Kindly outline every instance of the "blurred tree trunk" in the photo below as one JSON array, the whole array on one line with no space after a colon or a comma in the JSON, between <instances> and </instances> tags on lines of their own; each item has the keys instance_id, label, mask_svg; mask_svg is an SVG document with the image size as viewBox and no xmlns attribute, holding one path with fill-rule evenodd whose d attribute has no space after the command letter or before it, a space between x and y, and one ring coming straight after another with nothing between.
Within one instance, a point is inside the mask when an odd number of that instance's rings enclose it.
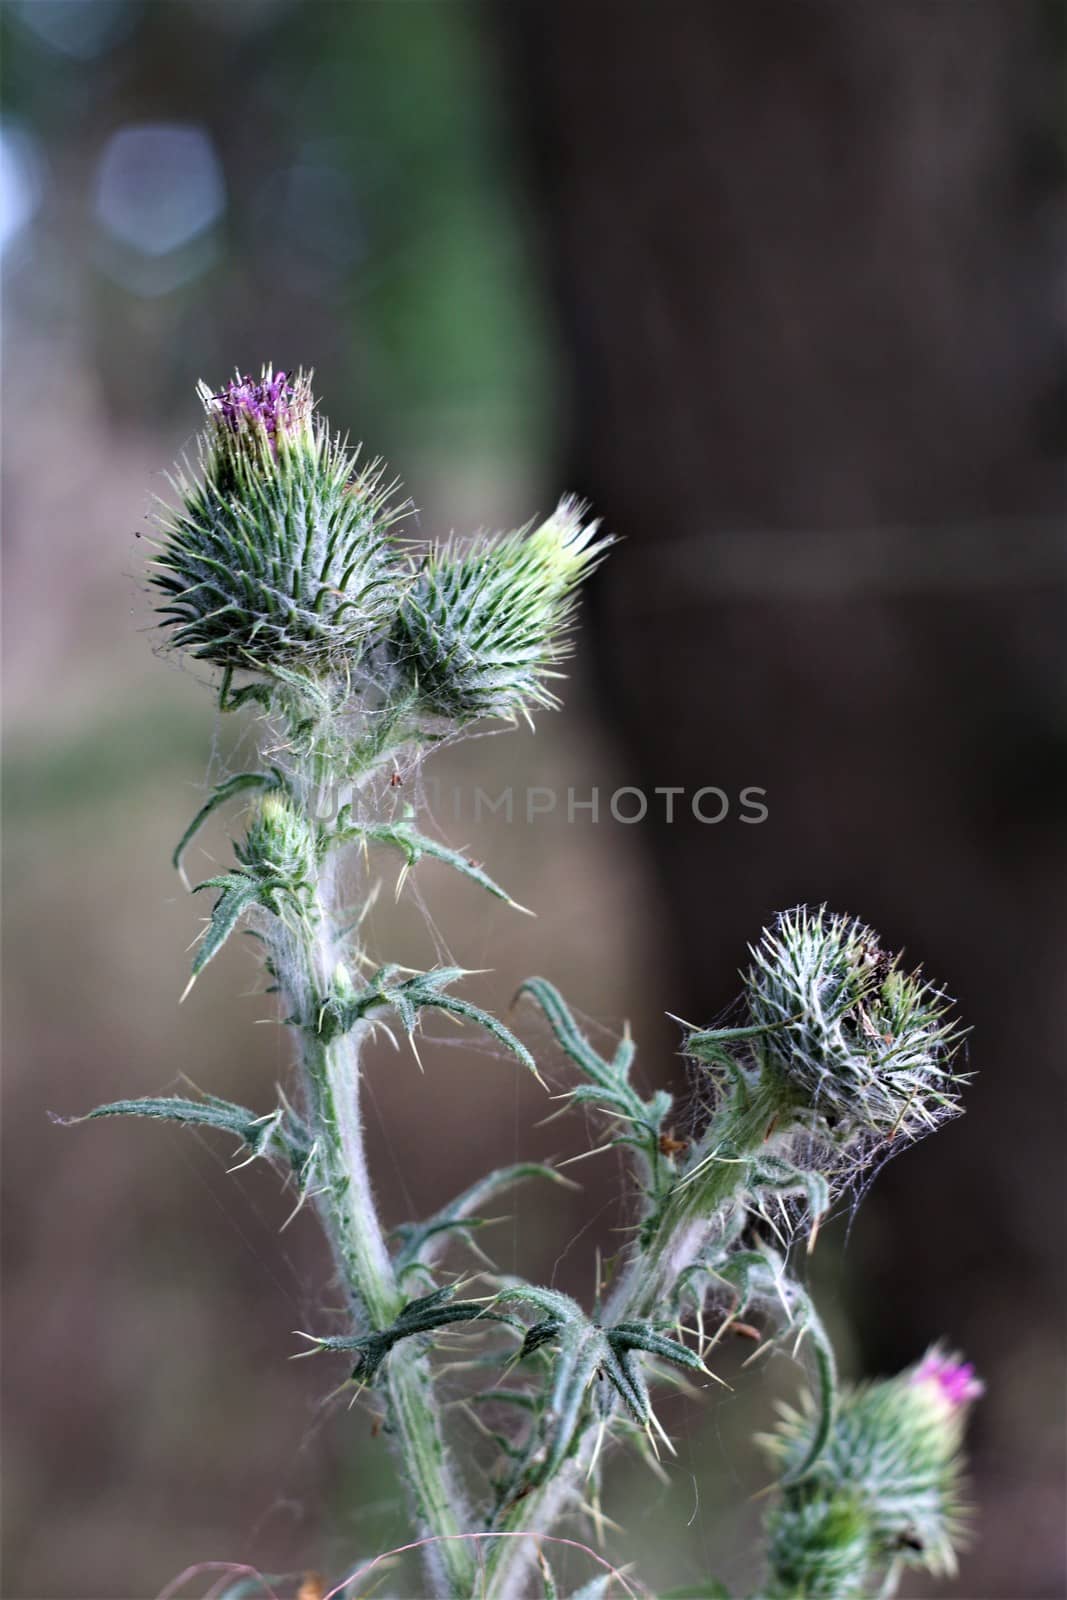
<instances>
[{"instance_id":1,"label":"blurred tree trunk","mask_svg":"<svg viewBox=\"0 0 1067 1600\"><path fill-rule=\"evenodd\" d=\"M630 784L766 788L766 824L677 822L652 834L680 992L657 998L685 1016L707 1020L730 998L729 971L769 913L803 898L854 911L913 950L960 995L979 1074L967 1119L890 1168L864 1210L850 1269L865 1366L890 1367L914 1358L932 1335L958 1336L994 1380L984 1419L987 1478L1012 1520L1012 1548L983 1547L983 1594L1051 1594L1059 1551L1033 1527L1062 1453L1058 1424L1019 1412L1020 1317L1031 1361L1060 1389L1062 1093L1052 1037L1063 1029L1065 743L1062 508L1062 136L1056 122L1060 11L1016 0L626 0L541 0L508 10L508 38L525 120L527 154L571 369L571 478L626 541L601 574L590 622L605 714L623 743ZM1030 1429L1032 1459L995 1461Z\"/></svg>"}]
</instances>

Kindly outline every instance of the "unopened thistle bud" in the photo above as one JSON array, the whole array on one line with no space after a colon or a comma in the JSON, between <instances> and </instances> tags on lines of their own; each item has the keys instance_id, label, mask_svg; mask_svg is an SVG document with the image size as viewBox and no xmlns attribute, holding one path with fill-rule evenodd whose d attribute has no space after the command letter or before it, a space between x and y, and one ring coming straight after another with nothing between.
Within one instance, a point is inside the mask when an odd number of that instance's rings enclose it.
<instances>
[{"instance_id":1,"label":"unopened thistle bud","mask_svg":"<svg viewBox=\"0 0 1067 1600\"><path fill-rule=\"evenodd\" d=\"M199 475L178 474L174 481L181 502L161 515L163 542L150 581L168 597L159 611L175 645L228 670L244 668L269 675L273 667L312 674L341 667L361 652L370 634L387 620L398 605L397 572L387 532L396 515L388 509L378 467L358 473L355 453L316 416L307 374L288 375L265 367L259 380L239 376L218 392L199 385L208 423L200 441Z\"/></svg>"},{"instance_id":2,"label":"unopened thistle bud","mask_svg":"<svg viewBox=\"0 0 1067 1600\"><path fill-rule=\"evenodd\" d=\"M594 569L611 539L596 539L597 523L582 524L583 507L566 498L552 517L540 526L495 540L479 538L461 551L449 544L433 552L425 560L402 605L391 640L398 673L412 687L424 712L465 722L484 716L508 716L557 703L546 682L566 650L566 631L573 614L578 583Z\"/></svg>"},{"instance_id":3,"label":"unopened thistle bud","mask_svg":"<svg viewBox=\"0 0 1067 1600\"><path fill-rule=\"evenodd\" d=\"M752 951L753 962L744 983L752 1024L761 1030L761 1066L788 1107L813 1110L830 1130L877 1132L884 1136L917 1137L959 1110L957 1091L963 1080L950 1069L962 1033L948 1014L948 997L881 949L876 935L856 919L801 907L781 915Z\"/></svg>"},{"instance_id":4,"label":"unopened thistle bud","mask_svg":"<svg viewBox=\"0 0 1067 1600\"><path fill-rule=\"evenodd\" d=\"M242 863L260 874L295 886L313 881L316 867L316 836L307 819L294 807L286 796L271 793L259 801L244 840L237 852Z\"/></svg>"},{"instance_id":5,"label":"unopened thistle bud","mask_svg":"<svg viewBox=\"0 0 1067 1600\"><path fill-rule=\"evenodd\" d=\"M827 1446L809 1475L787 1491L771 1519L771 1563L778 1584L771 1594L844 1595L873 1593L879 1572L910 1564L940 1575L953 1573L964 1526L960 1495L962 1434L971 1403L983 1392L972 1367L934 1347L917 1365L894 1378L843 1390ZM785 1470L804 1457L815 1422L812 1407L803 1413L787 1409L776 1433L762 1443ZM847 1542L853 1587L787 1587L800 1562L825 1573L821 1551L828 1563L842 1557L844 1543L822 1538L829 1528L847 1523L852 1531ZM866 1542L866 1572L861 1574L859 1558L861 1533Z\"/></svg>"}]
</instances>

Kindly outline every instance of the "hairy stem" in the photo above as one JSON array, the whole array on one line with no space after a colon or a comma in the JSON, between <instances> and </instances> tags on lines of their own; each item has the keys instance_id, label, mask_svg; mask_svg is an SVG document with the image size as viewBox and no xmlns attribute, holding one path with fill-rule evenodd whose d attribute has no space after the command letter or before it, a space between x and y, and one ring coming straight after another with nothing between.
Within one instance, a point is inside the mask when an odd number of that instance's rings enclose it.
<instances>
[{"instance_id":1,"label":"hairy stem","mask_svg":"<svg viewBox=\"0 0 1067 1600\"><path fill-rule=\"evenodd\" d=\"M369 1172L360 1102L360 1049L368 1030L366 1023L325 1040L320 1033L320 1011L338 956L333 934L334 876L328 863L317 886L316 904L303 939L283 932L274 946L275 962L298 1034L315 1154L316 1203L355 1317L364 1329L385 1329L395 1320L405 1298L397 1280L376 1206ZM450 1466L436 1406L428 1360L413 1340L400 1340L392 1350L382 1372L389 1435L393 1439L422 1531L439 1539L425 1547L426 1566L434 1594L451 1600L475 1594L477 1555L470 1543L454 1536L467 1531L463 1498Z\"/></svg>"},{"instance_id":2,"label":"hairy stem","mask_svg":"<svg viewBox=\"0 0 1067 1600\"><path fill-rule=\"evenodd\" d=\"M764 1141L773 1122L776 1103L763 1091L737 1087L710 1123L689 1173L671 1191L653 1235L643 1247L635 1249L626 1268L620 1275L604 1309L603 1320L608 1324L650 1315L684 1271L696 1261L712 1233L723 1207L733 1199L748 1173L749 1158Z\"/></svg>"}]
</instances>

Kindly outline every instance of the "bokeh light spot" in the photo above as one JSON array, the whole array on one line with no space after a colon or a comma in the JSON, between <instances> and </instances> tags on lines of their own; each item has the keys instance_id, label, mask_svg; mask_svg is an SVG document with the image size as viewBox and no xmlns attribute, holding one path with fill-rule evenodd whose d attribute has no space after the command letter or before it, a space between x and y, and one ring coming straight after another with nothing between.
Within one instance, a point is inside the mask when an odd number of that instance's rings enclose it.
<instances>
[{"instance_id":1,"label":"bokeh light spot","mask_svg":"<svg viewBox=\"0 0 1067 1600\"><path fill-rule=\"evenodd\" d=\"M79 60L90 60L111 48L130 31L136 18L135 9L125 0L19 0L16 13L23 24L45 44L57 52Z\"/></svg>"},{"instance_id":2,"label":"bokeh light spot","mask_svg":"<svg viewBox=\"0 0 1067 1600\"><path fill-rule=\"evenodd\" d=\"M100 224L116 239L144 256L161 257L179 249L213 226L226 207L226 193L221 165L211 138L204 130L190 125L167 123L144 123L124 126L110 138L101 159L96 179L95 210Z\"/></svg>"},{"instance_id":3,"label":"bokeh light spot","mask_svg":"<svg viewBox=\"0 0 1067 1600\"><path fill-rule=\"evenodd\" d=\"M36 213L42 193L42 161L36 141L22 128L6 123L0 127L0 255Z\"/></svg>"}]
</instances>

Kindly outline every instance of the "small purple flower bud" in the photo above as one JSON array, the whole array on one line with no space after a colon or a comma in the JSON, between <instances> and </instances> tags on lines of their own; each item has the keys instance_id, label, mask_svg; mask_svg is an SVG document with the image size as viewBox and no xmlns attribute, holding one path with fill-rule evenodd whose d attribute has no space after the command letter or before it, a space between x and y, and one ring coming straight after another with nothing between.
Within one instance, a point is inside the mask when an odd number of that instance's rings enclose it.
<instances>
[{"instance_id":1,"label":"small purple flower bud","mask_svg":"<svg viewBox=\"0 0 1067 1600\"><path fill-rule=\"evenodd\" d=\"M939 1398L955 1411L971 1403L984 1393L984 1385L976 1376L974 1366L950 1356L936 1347L929 1351L912 1373L910 1381L913 1385L931 1385Z\"/></svg>"}]
</instances>

